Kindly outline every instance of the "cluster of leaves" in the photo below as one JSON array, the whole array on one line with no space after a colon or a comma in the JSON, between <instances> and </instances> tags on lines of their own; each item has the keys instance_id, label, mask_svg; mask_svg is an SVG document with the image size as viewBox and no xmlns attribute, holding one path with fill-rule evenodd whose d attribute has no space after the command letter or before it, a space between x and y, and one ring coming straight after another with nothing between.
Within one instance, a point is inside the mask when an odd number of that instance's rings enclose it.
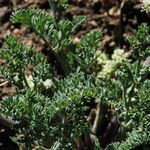
<instances>
[{"instance_id":1,"label":"cluster of leaves","mask_svg":"<svg viewBox=\"0 0 150 150\"><path fill-rule=\"evenodd\" d=\"M47 61L46 57L41 53L39 53L34 50L29 48L23 44L18 41L18 39L12 35L6 37L6 42L0 52L1 57L5 60L6 65L2 66L0 70L3 75L8 79L9 79L11 83L17 86L20 90L25 88L29 86L26 80L25 72L28 67L32 65L34 66L34 74L33 72L34 79L37 84L40 80L43 81L48 78L53 78L51 71L51 68ZM38 84L37 87L38 89Z\"/></svg>"},{"instance_id":2,"label":"cluster of leaves","mask_svg":"<svg viewBox=\"0 0 150 150\"><path fill-rule=\"evenodd\" d=\"M150 82L148 78L149 72L150 72L150 68L149 64L145 64L144 61L149 55L150 51L149 43L150 43L149 37L150 31L150 27L145 24L143 24L139 26L138 30L133 36L129 37L129 41L134 50L133 52L133 56L136 60L132 63L125 61L122 65L115 73L116 82L120 88L122 95L120 98L118 97L117 101L114 101L111 103L113 107L117 110L119 117L119 118L121 125L120 130L121 128L121 134L119 133L122 136L118 138L124 140L111 145L112 147L109 146L108 150L109 149L113 148L114 149L131 149L141 144L148 142L150 137L150 123L149 125L150 119L149 114L150 112L148 108L150 103L150 96L147 91L150 91Z\"/></svg>"},{"instance_id":3,"label":"cluster of leaves","mask_svg":"<svg viewBox=\"0 0 150 150\"><path fill-rule=\"evenodd\" d=\"M17 92L15 97L6 97L2 102L1 115L12 119L18 123L13 128L19 128L19 132L23 135L22 139L18 138L18 142L23 142L30 149L35 142L40 145L44 145L44 139L50 139L51 146L57 141L61 141L60 148L73 147L74 137L79 135L89 126L87 122L85 113L87 109L85 104L84 97L93 97L99 92L95 86L93 77L87 76L82 72L77 70L77 68L82 68L82 70L86 69L86 66L91 65L95 60L95 53L98 42L101 36L101 32L95 31L85 36L78 46L73 45L72 36L75 30L85 19L85 17L79 16L75 17L72 21L66 20L56 20L55 16L51 16L44 12L38 9L23 9L12 13L11 20L14 23L22 23L28 26L43 39L48 46L51 53L53 53L63 72L65 78L60 81L53 74L52 69L52 65L49 64L46 56L41 53L29 48L23 44L15 37L11 35L7 36L5 45L3 47L0 52L1 57L3 58L6 64L0 68L0 72L13 84L16 86ZM52 79L54 85L48 89L43 86L43 82L48 79ZM25 73L29 66L33 66L33 70L31 74L32 78L31 82L28 81L28 77ZM77 49L72 49L71 47L75 47ZM34 84L31 89L31 84Z\"/></svg>"},{"instance_id":4,"label":"cluster of leaves","mask_svg":"<svg viewBox=\"0 0 150 150\"><path fill-rule=\"evenodd\" d=\"M38 9L28 9L18 10L12 14L11 19L12 23L21 23L28 26L44 40L48 47L50 53L53 53L62 70L61 79L52 71L59 69L53 64L49 64L47 57L43 54L25 46L15 37L11 35L6 38L6 43L0 51L0 55L7 64L0 68L0 72L12 83L16 86L17 92L15 96L11 97L4 97L0 112L3 117L10 118L17 122L14 126L23 136L17 137L17 141L24 143L28 149L32 149L35 145L39 145L44 148L59 149L75 149L75 143L74 139L82 135L85 131L92 132L91 125L87 120L87 112L91 109L87 103L95 99L97 103L106 104L105 113L110 107L116 110L117 120L120 124L119 129L111 141L105 145L106 149L130 149L150 141L150 128L149 105L150 97L149 93L150 89L150 83L148 79L148 75L150 69L149 65L144 65L144 61L150 53L150 28L146 24L142 24L134 35L129 38L129 41L134 50L133 55L133 62L122 60L119 66L114 71L112 78L99 78L95 75L96 69L93 71L95 65L97 60L96 51L100 40L102 36L101 32L97 30L91 32L84 37L77 45L73 44L72 36L76 28L86 19L82 16L75 16L72 21L65 19L59 20L59 14L56 14L57 2L61 8L66 8L66 0L62 1L49 1L53 12L51 16L44 12ZM32 82L28 82L28 78L25 73L29 66L33 66L33 71L31 72ZM99 149L102 141L103 135L95 132L100 144L96 144ZM44 82L51 79L54 85L45 87ZM102 121L97 124L101 127L104 122ZM106 124L108 131L112 125ZM105 119L106 113L100 115ZM34 85L31 89L30 83Z\"/></svg>"}]
</instances>

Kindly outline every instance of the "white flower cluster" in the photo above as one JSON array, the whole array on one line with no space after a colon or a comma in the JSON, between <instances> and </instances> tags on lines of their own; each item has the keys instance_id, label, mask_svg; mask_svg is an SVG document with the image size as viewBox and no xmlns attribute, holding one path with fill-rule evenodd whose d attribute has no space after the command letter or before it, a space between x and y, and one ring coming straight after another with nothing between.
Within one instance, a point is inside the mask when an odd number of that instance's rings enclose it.
<instances>
[{"instance_id":1,"label":"white flower cluster","mask_svg":"<svg viewBox=\"0 0 150 150\"><path fill-rule=\"evenodd\" d=\"M53 79L47 79L44 81L41 80L39 83L43 83L41 84L46 88L44 89L48 89L51 88L54 84L52 80ZM34 85L34 80L32 75L28 75L30 76L25 76L26 80L28 84L31 89L34 89L35 83Z\"/></svg>"},{"instance_id":2,"label":"white flower cluster","mask_svg":"<svg viewBox=\"0 0 150 150\"><path fill-rule=\"evenodd\" d=\"M108 60L105 64L104 66L103 64L102 70L98 73L98 77L106 78L110 77L113 72L115 71L117 64L116 62L112 60Z\"/></svg>"},{"instance_id":3,"label":"white flower cluster","mask_svg":"<svg viewBox=\"0 0 150 150\"><path fill-rule=\"evenodd\" d=\"M54 83L53 82L51 79L45 79L47 80L43 81L43 84L46 89L48 89L52 87Z\"/></svg>"},{"instance_id":4,"label":"white flower cluster","mask_svg":"<svg viewBox=\"0 0 150 150\"><path fill-rule=\"evenodd\" d=\"M108 59L108 57L105 53L98 50L96 53L97 59L98 64L101 65L105 64Z\"/></svg>"},{"instance_id":5,"label":"white flower cluster","mask_svg":"<svg viewBox=\"0 0 150 150\"><path fill-rule=\"evenodd\" d=\"M28 75L30 76L25 76L27 82L29 87L32 89L34 88L34 83L32 75Z\"/></svg>"},{"instance_id":6,"label":"white flower cluster","mask_svg":"<svg viewBox=\"0 0 150 150\"><path fill-rule=\"evenodd\" d=\"M129 57L131 53L130 52L126 52L122 49L115 49L113 55L112 56L112 60L116 61L116 62L120 63L124 60L125 60Z\"/></svg>"},{"instance_id":7,"label":"white flower cluster","mask_svg":"<svg viewBox=\"0 0 150 150\"><path fill-rule=\"evenodd\" d=\"M126 52L122 49L118 49L114 50L114 52L111 57L111 59L108 59L107 55L106 54L102 52L98 52L97 55L98 53L97 61L101 68L102 68L98 74L97 76L100 77L105 78L109 78L112 74L117 68L117 66L123 62L123 60L125 60L130 56L131 52Z\"/></svg>"},{"instance_id":8,"label":"white flower cluster","mask_svg":"<svg viewBox=\"0 0 150 150\"><path fill-rule=\"evenodd\" d=\"M150 0L141 0L141 1L143 5L142 4L142 9L146 11L147 13L150 12Z\"/></svg>"}]
</instances>

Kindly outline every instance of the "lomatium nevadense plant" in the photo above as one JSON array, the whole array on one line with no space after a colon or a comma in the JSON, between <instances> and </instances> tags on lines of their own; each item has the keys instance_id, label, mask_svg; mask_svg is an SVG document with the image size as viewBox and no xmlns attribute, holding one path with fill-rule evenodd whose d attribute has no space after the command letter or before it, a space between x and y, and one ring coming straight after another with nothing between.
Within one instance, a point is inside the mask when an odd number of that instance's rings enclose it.
<instances>
[{"instance_id":1,"label":"lomatium nevadense plant","mask_svg":"<svg viewBox=\"0 0 150 150\"><path fill-rule=\"evenodd\" d=\"M150 67L147 58L150 54L150 27L146 24L140 25L138 29L132 36L128 38L132 48L131 59L121 57L124 52L117 51L110 61L114 63L113 68L109 71L109 75L104 72L106 61L101 65L98 61L102 55L97 55L98 45L102 36L101 31L97 30L92 31L83 37L79 43L73 44L73 36L74 32L84 21L86 17L80 16L76 16L69 20L64 17L63 10L68 6L66 0L49 0L51 8L52 15L38 9L26 9L18 10L12 13L11 18L12 23L20 23L30 27L37 35L44 40L48 47L47 51L48 55L28 47L21 43L17 38L12 35L6 36L6 42L0 51L0 56L5 61L5 65L1 66L0 71L12 84L16 86L16 94L12 97L5 97L1 103L1 107L0 112L2 117L13 121L11 128L16 131L16 136L11 137L16 143L25 145L26 149L49 149L54 150L71 149L102 149L123 150L132 149L140 145L146 148L150 139L150 86L149 75ZM26 75L26 70L32 66L32 72ZM54 62L51 63L49 55L54 56ZM96 116L92 117L91 112ZM94 110L91 109L96 105Z\"/></svg>"}]
</instances>

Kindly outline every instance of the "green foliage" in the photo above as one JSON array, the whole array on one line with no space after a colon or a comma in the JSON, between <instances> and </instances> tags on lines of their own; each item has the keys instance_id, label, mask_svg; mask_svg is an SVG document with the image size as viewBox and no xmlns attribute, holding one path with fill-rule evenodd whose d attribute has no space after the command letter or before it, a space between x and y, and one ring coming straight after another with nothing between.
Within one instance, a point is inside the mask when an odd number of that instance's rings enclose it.
<instances>
[{"instance_id":1,"label":"green foliage","mask_svg":"<svg viewBox=\"0 0 150 150\"><path fill-rule=\"evenodd\" d=\"M140 59L141 57L144 58L147 56L149 56L149 47L148 47L150 44L150 27L146 25L148 24L144 23L142 24L138 27L138 31L134 33L134 35L129 37L128 39L130 44L134 50L134 54L136 59Z\"/></svg>"},{"instance_id":2,"label":"green foliage","mask_svg":"<svg viewBox=\"0 0 150 150\"><path fill-rule=\"evenodd\" d=\"M1 115L8 116L14 120L18 122L19 126L18 126L25 138L21 140L27 144L29 140L32 143L34 143L36 139L40 144L44 138L49 138L53 142L59 140L63 142L65 147L71 147L74 145L68 145L68 143L73 142L73 138L82 134L85 129L89 126L87 120L86 122L86 118L85 111L89 108L85 106L85 102L84 98L89 97L95 97L98 93L96 86L97 85L92 82L93 78L91 77L85 78L83 73L77 73L69 76L63 80L59 82L58 86L56 91L51 99L39 93L34 90L29 89L13 97L6 97L2 102L3 108L1 111Z\"/></svg>"},{"instance_id":3,"label":"green foliage","mask_svg":"<svg viewBox=\"0 0 150 150\"><path fill-rule=\"evenodd\" d=\"M43 40L54 48L57 44L58 41L62 42L66 40L73 34L77 27L81 25L81 24L85 19L85 17L81 16L76 16L72 21L66 20L59 20L57 24L58 28L56 27L54 23L55 21L54 17L49 15L45 12L39 9L23 9L21 10L17 10L16 12L12 13L11 18L12 23L21 23L26 25L33 29Z\"/></svg>"},{"instance_id":4,"label":"green foliage","mask_svg":"<svg viewBox=\"0 0 150 150\"><path fill-rule=\"evenodd\" d=\"M15 11L17 12L12 13L11 19L12 23L21 23L29 26L36 33L42 38L45 40L43 41L49 42L54 36L58 36L54 34L56 33L56 31L54 27L53 20L54 22L54 17L52 16L50 16L46 13L38 9L24 9L20 10Z\"/></svg>"},{"instance_id":5,"label":"green foliage","mask_svg":"<svg viewBox=\"0 0 150 150\"><path fill-rule=\"evenodd\" d=\"M12 118L19 124L19 128L18 125L14 126L14 128L20 129L23 135L22 139L17 139L20 140L22 141L20 142L25 142L29 147L29 141L32 143L33 140L35 139L40 141L43 137L43 131L48 131L49 127L48 122L48 118L44 115L46 115L45 110L45 106L47 99L42 95L34 91L29 89L25 93L19 94L13 97L9 97L4 99L3 104L3 108L1 111L1 115L8 116ZM11 100L11 104L10 102Z\"/></svg>"},{"instance_id":6,"label":"green foliage","mask_svg":"<svg viewBox=\"0 0 150 150\"><path fill-rule=\"evenodd\" d=\"M150 27L146 24L142 24L134 34L128 39L133 49L134 60L130 61L121 58L123 53L119 49L118 62L114 53L113 57L113 62L117 61L112 71L114 72L107 78L99 77L95 76L98 66L96 52L98 48L98 44L103 34L97 30L92 31L82 38L78 44L73 44L72 36L74 32L84 21L86 17L80 16L74 17L72 21L65 19L60 19L60 15L57 12L57 8L66 8L66 0L54 1L49 0L53 14L50 16L45 12L38 9L23 9L12 13L11 20L14 23L21 23L28 26L38 35L44 40L48 47L50 52L54 54L56 63L49 64L48 57L41 53L29 48L23 44L15 37L11 35L6 37L6 42L0 52L0 56L5 60L6 64L0 68L1 73L12 83L17 87L17 92L15 96L11 97L5 97L2 102L0 112L3 117L14 120L16 124L12 128L17 130L23 136L16 136L17 141L25 144L28 150L39 146L39 149L75 149L75 138L82 137L85 132L92 133L94 126L100 127L105 126L106 133L110 127L112 132L115 127L111 129L114 115L108 113L109 108L114 109L117 120L114 120L121 126L117 129L110 142L106 144L103 148L107 146L107 149L121 150L134 148L140 144L144 144L150 141L149 125L150 119L149 117L150 97L149 93L150 89L150 83L148 78L150 67L143 62L150 53ZM98 112L96 117L100 117L98 124L90 124L88 116L91 109L90 103L94 103L105 105L106 108L99 108L105 111L98 116ZM93 143L95 143L95 149L101 149L102 142L105 131L102 133L95 133L96 138ZM28 76L26 71L31 65L33 69ZM105 122L100 118L106 118ZM55 64L58 63L59 67Z\"/></svg>"},{"instance_id":7,"label":"green foliage","mask_svg":"<svg viewBox=\"0 0 150 150\"><path fill-rule=\"evenodd\" d=\"M40 80L44 80L48 78L52 78L51 68L49 64L47 62L46 58L43 54L39 53L34 50L29 48L23 44L15 37L11 35L9 36L7 36L5 45L3 47L0 52L1 57L6 61L4 62L8 65L4 65L4 66L0 68L0 72L7 78L15 85L19 88L22 89L26 87L27 86L29 86L26 80L25 74L24 74L26 69L31 65L35 66L34 67L34 75L33 75L38 81Z\"/></svg>"},{"instance_id":8,"label":"green foliage","mask_svg":"<svg viewBox=\"0 0 150 150\"><path fill-rule=\"evenodd\" d=\"M74 17L72 21L66 20L57 20L55 16L50 16L45 12L42 11L38 9L23 9L21 10L17 10L16 12L12 13L11 20L14 23L20 23L24 24L28 26L38 35L42 38L49 47L49 49L55 56L57 60L65 74L69 74L69 66L71 70L71 67L67 62L71 61L69 60L64 61L64 59L68 58L65 53L66 49L68 51L72 46L73 45L71 37L76 29L82 24L85 19L86 18L82 16L78 16Z\"/></svg>"},{"instance_id":9,"label":"green foliage","mask_svg":"<svg viewBox=\"0 0 150 150\"><path fill-rule=\"evenodd\" d=\"M101 32L100 32L96 30L92 32L85 36L79 44L78 46L77 44L77 49L75 55L75 56L77 59L77 63L79 63L79 66L82 66L80 67L84 69L82 70L88 70L96 60L96 51L98 47L99 40L102 36Z\"/></svg>"},{"instance_id":10,"label":"green foliage","mask_svg":"<svg viewBox=\"0 0 150 150\"><path fill-rule=\"evenodd\" d=\"M142 128L140 128L137 130L133 130L132 132L128 133L127 132L127 137L125 141L121 141L121 144L120 142L116 142L112 144L107 147L108 150L123 150L132 149L142 144L146 144L148 140L149 142L150 140L150 134L149 130L150 132L148 125L146 129Z\"/></svg>"},{"instance_id":11,"label":"green foliage","mask_svg":"<svg viewBox=\"0 0 150 150\"><path fill-rule=\"evenodd\" d=\"M122 150L127 149L132 149L139 145L143 144L144 143L149 142L150 131L149 126L150 119L148 114L150 113L149 109L150 98L150 94L149 96L148 91L150 91L150 83L148 79L147 78L148 73L149 75L149 70L150 66L148 64L147 66L143 65L143 60L144 62L145 58L149 52L149 45L150 41L146 38L149 36L149 27L145 24L141 24L143 25L139 26L138 30L129 40L132 45L134 49L134 55L137 59L134 63L126 62L122 63L122 66L116 70L115 76L117 80L115 81L118 86L122 92L122 96L116 101L112 101L111 103L113 107L117 110L119 117L119 118L121 125L120 129L121 129L119 134L118 132L119 140L117 143L111 144L111 146L108 146L108 149L114 149L114 150L118 149Z\"/></svg>"},{"instance_id":12,"label":"green foliage","mask_svg":"<svg viewBox=\"0 0 150 150\"><path fill-rule=\"evenodd\" d=\"M20 140L18 137L18 141L22 141L30 149L34 143L38 143L38 145L44 145L43 139L50 139L52 144L58 141L60 149L63 148L74 148L74 137L81 135L89 126L89 124L86 119L86 110L89 109L85 104L87 100L85 98L95 97L98 93L98 89L94 80L94 77L88 76L88 77L82 72L76 71L77 67L81 68L81 62L76 66L71 65L67 62L73 61L74 62L78 62L77 58L75 57L67 57L68 53L72 53L72 55L76 56L75 53L81 53L84 55L84 60L88 59L89 63L85 61L83 65L87 65L95 59L94 53L97 47L100 36L101 38L101 33L97 32L92 33L83 39L81 43L75 51L69 51L69 47L73 45L71 37L76 29L85 19L85 17L79 16L74 17L72 21L66 20L57 20L54 16L50 16L46 13L38 9L23 9L12 13L11 20L14 23L22 23L28 26L44 40L66 74L70 73L67 77L60 81L54 77L50 66L47 61L46 57L42 54L25 46L12 35L7 37L5 44L1 51L1 56L8 65L1 68L1 73L13 83L17 88L17 95L13 97L6 97L2 102L1 114L6 117L10 117L17 122L17 127L23 136ZM33 70L29 76L26 76L25 72L29 66L33 66ZM51 87L47 89L44 85L50 83L46 83L49 78L53 82ZM91 52L91 55L86 56L86 47L88 47L89 55ZM84 62L81 57L80 61ZM71 73L73 69L75 73ZM66 50L67 54L64 53Z\"/></svg>"},{"instance_id":13,"label":"green foliage","mask_svg":"<svg viewBox=\"0 0 150 150\"><path fill-rule=\"evenodd\" d=\"M76 70L79 66L82 71L89 71L96 61L96 51L98 47L98 44L102 36L102 33L97 30L93 31L87 34L76 47L76 50L74 51L69 51L69 53L67 55L67 59L69 66L70 67L72 71Z\"/></svg>"}]
</instances>

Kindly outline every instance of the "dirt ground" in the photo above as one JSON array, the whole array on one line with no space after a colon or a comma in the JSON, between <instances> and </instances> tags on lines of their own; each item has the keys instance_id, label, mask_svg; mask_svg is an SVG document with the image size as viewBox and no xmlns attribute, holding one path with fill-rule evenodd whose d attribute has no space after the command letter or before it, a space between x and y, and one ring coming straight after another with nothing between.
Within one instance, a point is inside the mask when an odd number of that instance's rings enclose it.
<instances>
[{"instance_id":1,"label":"dirt ground","mask_svg":"<svg viewBox=\"0 0 150 150\"><path fill-rule=\"evenodd\" d=\"M69 0L70 6L66 11L66 17L70 18L75 15L86 15L87 19L85 23L78 29L73 38L80 38L91 30L98 28L103 31L103 39L100 45L101 50L105 51L109 53L112 53L114 49L118 48L123 48L129 50L130 48L126 38L129 35L137 28L137 26L143 22L150 24L150 17L146 13L141 11L141 4L135 0L126 1L120 0ZM21 40L23 42L30 46L31 46L40 51L44 51L46 48L43 41L37 36L27 27L22 25L13 25L9 20L11 13L16 10L28 7L45 9L46 11L50 11L49 7L48 0L0 0L0 48L4 43L6 35L11 34L18 36ZM0 101L2 97L15 94L15 87L10 84L1 74L0 77ZM0 57L0 67L4 62ZM0 131L0 141L2 134Z\"/></svg>"}]
</instances>

